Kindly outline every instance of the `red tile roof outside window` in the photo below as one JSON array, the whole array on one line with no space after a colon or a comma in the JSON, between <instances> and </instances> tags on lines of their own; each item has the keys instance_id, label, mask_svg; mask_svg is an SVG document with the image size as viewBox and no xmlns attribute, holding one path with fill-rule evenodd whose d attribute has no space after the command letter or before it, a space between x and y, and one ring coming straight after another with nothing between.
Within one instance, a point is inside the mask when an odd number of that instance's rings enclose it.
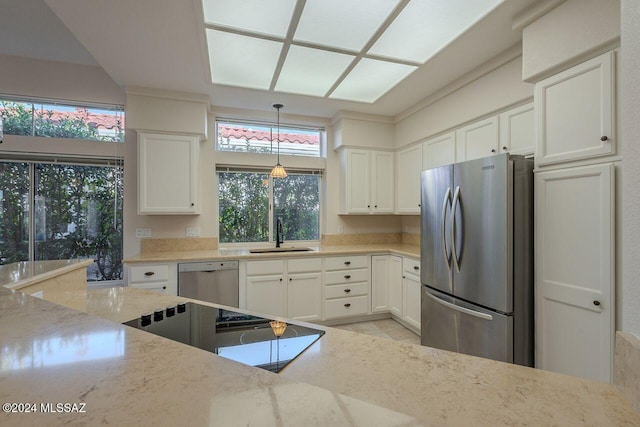
<instances>
[{"instance_id":1,"label":"red tile roof outside window","mask_svg":"<svg viewBox=\"0 0 640 427\"><path fill-rule=\"evenodd\" d=\"M231 151L265 153L276 153L278 133L276 128L219 122L217 127L218 149L222 151ZM280 128L279 138L280 142L280 153L287 155L296 155L320 157L320 132L300 129Z\"/></svg>"}]
</instances>

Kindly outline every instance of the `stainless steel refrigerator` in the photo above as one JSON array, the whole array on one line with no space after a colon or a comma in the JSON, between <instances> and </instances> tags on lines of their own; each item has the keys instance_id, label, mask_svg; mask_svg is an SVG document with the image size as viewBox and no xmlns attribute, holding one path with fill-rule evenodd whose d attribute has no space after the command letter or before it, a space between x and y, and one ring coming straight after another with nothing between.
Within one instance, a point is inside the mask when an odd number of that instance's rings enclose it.
<instances>
[{"instance_id":1,"label":"stainless steel refrigerator","mask_svg":"<svg viewBox=\"0 0 640 427\"><path fill-rule=\"evenodd\" d=\"M507 154L488 157L423 171L421 177L421 341L422 345L533 367L534 347L533 292L533 160Z\"/></svg>"}]
</instances>

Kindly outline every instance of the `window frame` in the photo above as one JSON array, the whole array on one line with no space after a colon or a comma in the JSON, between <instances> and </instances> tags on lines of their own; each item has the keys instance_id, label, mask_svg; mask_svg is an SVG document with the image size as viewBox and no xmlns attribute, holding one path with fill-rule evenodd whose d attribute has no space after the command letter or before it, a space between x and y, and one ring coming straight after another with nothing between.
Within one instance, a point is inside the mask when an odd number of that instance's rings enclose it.
<instances>
[{"instance_id":1,"label":"window frame","mask_svg":"<svg viewBox=\"0 0 640 427\"><path fill-rule=\"evenodd\" d=\"M218 201L218 208L215 213L215 219L218 238L220 247L227 248L236 248L247 247L247 245L258 248L274 246L275 242L273 194L274 190L274 180L280 178L275 178L268 176L270 170L262 167L250 167L222 166L218 165L215 169L215 196ZM219 172L254 173L267 174L269 180L268 199L268 240L264 242L220 242L220 220L219 216L220 212L220 196L219 192L220 186ZM290 243L298 245L318 245L320 242L323 228L324 208L323 198L324 190L324 174L322 170L308 170L302 169L286 168L288 173L294 175L310 175L318 177L318 240L285 240L285 243Z\"/></svg>"}]
</instances>

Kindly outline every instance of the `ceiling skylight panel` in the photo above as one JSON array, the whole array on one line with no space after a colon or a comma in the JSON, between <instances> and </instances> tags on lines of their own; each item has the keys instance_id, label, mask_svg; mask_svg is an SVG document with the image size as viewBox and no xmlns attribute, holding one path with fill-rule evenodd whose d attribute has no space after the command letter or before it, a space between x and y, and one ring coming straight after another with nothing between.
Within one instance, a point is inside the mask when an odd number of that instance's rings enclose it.
<instances>
[{"instance_id":1,"label":"ceiling skylight panel","mask_svg":"<svg viewBox=\"0 0 640 427\"><path fill-rule=\"evenodd\" d=\"M424 63L431 57L498 5L503 0L411 0L369 51L370 54Z\"/></svg>"},{"instance_id":2,"label":"ceiling skylight panel","mask_svg":"<svg viewBox=\"0 0 640 427\"><path fill-rule=\"evenodd\" d=\"M355 57L348 55L297 46L294 45L290 48L275 88L277 91L316 96L324 96Z\"/></svg>"},{"instance_id":3,"label":"ceiling skylight panel","mask_svg":"<svg viewBox=\"0 0 640 427\"><path fill-rule=\"evenodd\" d=\"M330 96L330 98L349 100L372 103L411 73L418 67L364 58L363 58L342 82Z\"/></svg>"},{"instance_id":4,"label":"ceiling skylight panel","mask_svg":"<svg viewBox=\"0 0 640 427\"><path fill-rule=\"evenodd\" d=\"M206 30L212 78L213 83L220 84L268 90L275 70L282 46L281 43L208 29Z\"/></svg>"},{"instance_id":5,"label":"ceiling skylight panel","mask_svg":"<svg viewBox=\"0 0 640 427\"><path fill-rule=\"evenodd\" d=\"M203 0L205 23L225 26L257 33L276 36L284 38L287 32L296 2L296 0Z\"/></svg>"},{"instance_id":6,"label":"ceiling skylight panel","mask_svg":"<svg viewBox=\"0 0 640 427\"><path fill-rule=\"evenodd\" d=\"M355 0L350 1L340 0L308 0L305 5L293 40L314 43L326 46L335 47L356 51L360 51L377 30L399 2L398 0Z\"/></svg>"}]
</instances>

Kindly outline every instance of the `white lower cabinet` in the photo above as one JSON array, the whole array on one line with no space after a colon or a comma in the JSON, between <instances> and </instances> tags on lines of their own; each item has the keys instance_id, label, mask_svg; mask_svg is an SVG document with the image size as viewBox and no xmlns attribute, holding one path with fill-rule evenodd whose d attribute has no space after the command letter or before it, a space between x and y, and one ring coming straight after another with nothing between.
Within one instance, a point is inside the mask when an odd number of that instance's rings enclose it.
<instances>
[{"instance_id":1,"label":"white lower cabinet","mask_svg":"<svg viewBox=\"0 0 640 427\"><path fill-rule=\"evenodd\" d=\"M396 256L389 256L388 275L389 279L388 286L388 306L391 313L392 314L402 318L403 310L403 296L402 273L402 257Z\"/></svg>"},{"instance_id":2,"label":"white lower cabinet","mask_svg":"<svg viewBox=\"0 0 640 427\"><path fill-rule=\"evenodd\" d=\"M369 314L370 310L369 296L370 278L369 257L365 255L357 256L335 257L326 258L325 262L324 311L326 320L343 317Z\"/></svg>"},{"instance_id":3,"label":"white lower cabinet","mask_svg":"<svg viewBox=\"0 0 640 427\"><path fill-rule=\"evenodd\" d=\"M177 263L148 263L140 264L136 263L127 265L127 282L129 286L141 289L153 291L169 295L177 295Z\"/></svg>"},{"instance_id":4,"label":"white lower cabinet","mask_svg":"<svg viewBox=\"0 0 640 427\"><path fill-rule=\"evenodd\" d=\"M536 367L566 374L607 382L612 380L613 351L615 318L614 277L614 217L614 168L611 163L535 173L535 242L535 321Z\"/></svg>"},{"instance_id":5,"label":"white lower cabinet","mask_svg":"<svg viewBox=\"0 0 640 427\"><path fill-rule=\"evenodd\" d=\"M403 258L402 290L402 320L415 332L419 334L421 327L421 282L419 272L420 262L409 258Z\"/></svg>"},{"instance_id":6,"label":"white lower cabinet","mask_svg":"<svg viewBox=\"0 0 640 427\"><path fill-rule=\"evenodd\" d=\"M401 316L402 310L402 283L401 279L402 271L402 258L397 256L387 255L373 255L371 258L371 313L388 312Z\"/></svg>"},{"instance_id":7,"label":"white lower cabinet","mask_svg":"<svg viewBox=\"0 0 640 427\"><path fill-rule=\"evenodd\" d=\"M246 268L247 273L246 282L246 309L265 314L307 321L316 321L322 319L322 258L309 258L305 259L254 261L248 261Z\"/></svg>"}]
</instances>

